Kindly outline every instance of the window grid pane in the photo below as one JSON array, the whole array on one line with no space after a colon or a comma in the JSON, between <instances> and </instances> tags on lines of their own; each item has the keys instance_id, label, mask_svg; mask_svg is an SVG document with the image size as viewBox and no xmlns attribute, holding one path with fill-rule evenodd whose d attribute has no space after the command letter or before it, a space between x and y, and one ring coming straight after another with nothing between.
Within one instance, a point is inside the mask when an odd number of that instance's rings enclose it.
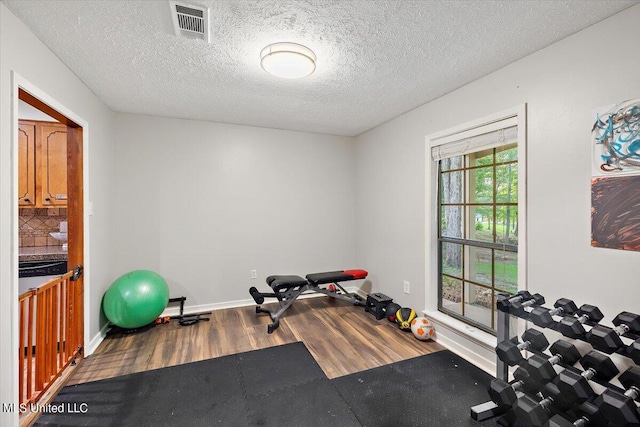
<instances>
[{"instance_id":1,"label":"window grid pane","mask_svg":"<svg viewBox=\"0 0 640 427\"><path fill-rule=\"evenodd\" d=\"M438 309L452 316L495 334L496 320L495 302L497 294L502 292L515 293L517 289L517 214L518 210L517 199L517 145L514 144L441 161L438 190L439 235L438 256L439 260ZM462 242L445 241L454 239Z\"/></svg>"}]
</instances>

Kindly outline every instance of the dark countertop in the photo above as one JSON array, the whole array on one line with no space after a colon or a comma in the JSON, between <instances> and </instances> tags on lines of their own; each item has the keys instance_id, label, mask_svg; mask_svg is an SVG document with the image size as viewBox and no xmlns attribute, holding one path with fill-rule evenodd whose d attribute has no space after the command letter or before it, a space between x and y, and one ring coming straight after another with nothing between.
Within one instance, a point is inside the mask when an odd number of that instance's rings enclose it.
<instances>
[{"instance_id":1,"label":"dark countertop","mask_svg":"<svg viewBox=\"0 0 640 427\"><path fill-rule=\"evenodd\" d=\"M19 261L27 261L50 260L67 260L67 251L63 251L61 245L59 246L50 246L28 247L19 247Z\"/></svg>"}]
</instances>

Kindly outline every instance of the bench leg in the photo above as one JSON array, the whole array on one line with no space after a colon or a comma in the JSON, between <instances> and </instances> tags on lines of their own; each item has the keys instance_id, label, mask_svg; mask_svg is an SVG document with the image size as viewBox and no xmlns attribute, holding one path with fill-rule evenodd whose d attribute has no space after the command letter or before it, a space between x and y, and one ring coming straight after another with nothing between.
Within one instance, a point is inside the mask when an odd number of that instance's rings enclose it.
<instances>
[{"instance_id":1,"label":"bench leg","mask_svg":"<svg viewBox=\"0 0 640 427\"><path fill-rule=\"evenodd\" d=\"M274 332L279 326L279 320L277 320L272 323L273 324L269 324L267 328L268 334L270 334Z\"/></svg>"},{"instance_id":2,"label":"bench leg","mask_svg":"<svg viewBox=\"0 0 640 427\"><path fill-rule=\"evenodd\" d=\"M334 282L333 284L343 293L333 292L327 289L316 287L313 288L314 292L322 293L332 297L352 303L357 306L363 306L365 305L360 296L356 294L347 292L339 283Z\"/></svg>"},{"instance_id":3,"label":"bench leg","mask_svg":"<svg viewBox=\"0 0 640 427\"><path fill-rule=\"evenodd\" d=\"M284 313L302 293L310 289L311 285L305 285L294 290L290 289L281 294L276 294L280 304L280 308L274 312L265 309L260 306L256 307L256 313L268 313L272 321L272 323L268 325L268 333L270 334L279 327L279 319Z\"/></svg>"}]
</instances>

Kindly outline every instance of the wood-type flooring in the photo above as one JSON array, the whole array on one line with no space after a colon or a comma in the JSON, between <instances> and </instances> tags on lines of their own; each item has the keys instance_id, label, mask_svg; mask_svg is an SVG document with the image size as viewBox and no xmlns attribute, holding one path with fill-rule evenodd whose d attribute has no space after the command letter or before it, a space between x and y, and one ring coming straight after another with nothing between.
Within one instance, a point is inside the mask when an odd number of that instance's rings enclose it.
<instances>
[{"instance_id":1,"label":"wood-type flooring","mask_svg":"<svg viewBox=\"0 0 640 427\"><path fill-rule=\"evenodd\" d=\"M81 361L74 369L65 385L76 384L254 350L299 341L303 342L325 373L330 379L430 353L442 350L442 346L433 341L423 342L416 339L411 332L401 331L395 324L384 319L378 320L364 309L342 301L325 296L297 300L285 313L280 322L280 327L271 334L267 334L267 324L271 323L268 314L256 314L254 306L250 306L212 311L210 320L184 327L174 320L167 324L160 324L145 331L129 334L115 334L107 336L94 353ZM275 308L275 304L264 304L265 308Z\"/></svg>"}]
</instances>

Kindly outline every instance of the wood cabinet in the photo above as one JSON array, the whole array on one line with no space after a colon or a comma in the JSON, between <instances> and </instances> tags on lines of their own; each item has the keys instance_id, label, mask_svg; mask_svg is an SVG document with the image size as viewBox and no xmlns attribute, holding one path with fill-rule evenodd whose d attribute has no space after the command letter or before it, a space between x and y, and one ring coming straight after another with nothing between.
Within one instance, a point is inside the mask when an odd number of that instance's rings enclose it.
<instances>
[{"instance_id":1,"label":"wood cabinet","mask_svg":"<svg viewBox=\"0 0 640 427\"><path fill-rule=\"evenodd\" d=\"M30 121L19 121L19 130L18 158L19 164L18 172L19 202L19 207L67 207L67 130L66 125L57 123Z\"/></svg>"},{"instance_id":2,"label":"wood cabinet","mask_svg":"<svg viewBox=\"0 0 640 427\"><path fill-rule=\"evenodd\" d=\"M43 207L61 207L67 205L67 130L66 125L54 123L43 123L39 126L36 126L36 131L40 130L36 140L36 171L40 171L40 179L36 178L36 192L39 201Z\"/></svg>"},{"instance_id":3,"label":"wood cabinet","mask_svg":"<svg viewBox=\"0 0 640 427\"><path fill-rule=\"evenodd\" d=\"M36 134L35 123L31 122L21 122L19 123L18 138L18 195L20 207L35 207L36 203L35 188L36 173L35 168L35 136Z\"/></svg>"}]
</instances>

